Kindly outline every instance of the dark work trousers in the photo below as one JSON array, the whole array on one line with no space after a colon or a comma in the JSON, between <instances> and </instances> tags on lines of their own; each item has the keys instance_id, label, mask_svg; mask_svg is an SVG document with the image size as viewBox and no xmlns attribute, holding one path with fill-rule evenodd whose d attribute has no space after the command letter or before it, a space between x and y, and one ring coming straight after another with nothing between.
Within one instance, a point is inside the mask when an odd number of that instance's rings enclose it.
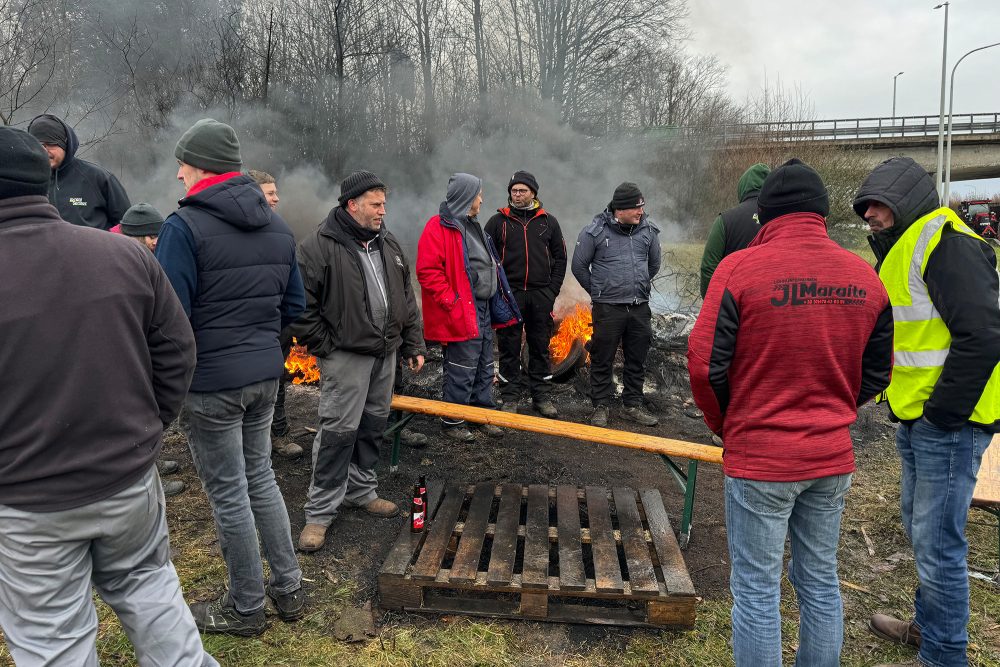
<instances>
[{"instance_id":1,"label":"dark work trousers","mask_svg":"<svg viewBox=\"0 0 1000 667\"><path fill-rule=\"evenodd\" d=\"M594 405L610 405L613 392L613 362L620 342L623 351L624 363L622 400L625 407L642 406L645 363L652 339L651 312L648 302L636 305L595 303L592 310L594 334L590 342L592 399Z\"/></svg>"},{"instance_id":2,"label":"dark work trousers","mask_svg":"<svg viewBox=\"0 0 1000 667\"><path fill-rule=\"evenodd\" d=\"M275 402L272 423L272 430L279 433L285 431L287 427L287 420L285 408L285 385L291 381L291 375L284 369L282 376L279 380ZM281 348L283 359L287 359L290 353L292 345L292 337L287 329L282 331L279 341Z\"/></svg>"},{"instance_id":3,"label":"dark work trousers","mask_svg":"<svg viewBox=\"0 0 1000 667\"><path fill-rule=\"evenodd\" d=\"M551 391L551 386L545 379L551 372L549 354L549 344L553 331L552 300L541 290L514 290L514 295L523 318L523 323L503 328L496 331L500 359L499 366L500 375L507 383L500 389L505 403L517 403L527 383L533 402L546 400ZM528 366L523 373L521 365L522 331L528 348Z\"/></svg>"},{"instance_id":4,"label":"dark work trousers","mask_svg":"<svg viewBox=\"0 0 1000 667\"><path fill-rule=\"evenodd\" d=\"M477 338L456 342L449 342L444 348L443 383L443 401L492 409L496 407L492 391L495 373L493 352L494 334L491 325L488 303L476 301L479 334ZM442 422L445 427L457 427L464 424L464 420L443 418Z\"/></svg>"}]
</instances>

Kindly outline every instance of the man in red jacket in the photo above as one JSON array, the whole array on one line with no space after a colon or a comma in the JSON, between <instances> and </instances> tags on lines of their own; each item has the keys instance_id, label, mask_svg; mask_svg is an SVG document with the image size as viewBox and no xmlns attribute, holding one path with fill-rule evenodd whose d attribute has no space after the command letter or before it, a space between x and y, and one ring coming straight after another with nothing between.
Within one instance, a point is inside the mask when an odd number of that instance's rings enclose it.
<instances>
[{"instance_id":1,"label":"man in red jacket","mask_svg":"<svg viewBox=\"0 0 1000 667\"><path fill-rule=\"evenodd\" d=\"M786 534L792 543L789 576L799 598L800 624L797 664L819 667L839 665L844 626L836 554L845 496L851 484L854 461L849 425L855 421L858 408L888 386L892 359L892 314L886 291L869 264L830 240L825 227L830 198L818 173L795 158L773 171L763 184L758 201L761 231L748 248L727 256L717 268L689 342L689 369L694 397L712 431L723 437L727 528L731 567L733 646L736 665L781 666L780 583Z\"/></svg>"},{"instance_id":2,"label":"man in red jacket","mask_svg":"<svg viewBox=\"0 0 1000 667\"><path fill-rule=\"evenodd\" d=\"M490 236L484 232L477 219L482 202L482 182L477 176L458 172L450 178L446 198L439 208L439 214L428 220L418 243L416 274L420 284L425 339L444 344L443 401L492 409L496 407L492 389L495 374L493 353L494 329L512 325L520 321L520 315ZM463 419L442 419L443 435L460 442L471 442L474 438ZM503 432L495 426L484 424L479 429L490 436L499 437Z\"/></svg>"}]
</instances>

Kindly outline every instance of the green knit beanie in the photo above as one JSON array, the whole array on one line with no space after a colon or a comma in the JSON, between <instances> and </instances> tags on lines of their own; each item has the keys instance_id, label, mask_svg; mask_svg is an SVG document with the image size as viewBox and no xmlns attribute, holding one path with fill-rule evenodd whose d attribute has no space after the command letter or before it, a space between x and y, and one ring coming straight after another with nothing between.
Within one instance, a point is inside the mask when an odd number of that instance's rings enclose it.
<instances>
[{"instance_id":1,"label":"green knit beanie","mask_svg":"<svg viewBox=\"0 0 1000 667\"><path fill-rule=\"evenodd\" d=\"M242 166L239 141L233 128L211 118L198 121L182 135L175 148L175 157L182 162L197 168L216 174L239 171Z\"/></svg>"},{"instance_id":2,"label":"green knit beanie","mask_svg":"<svg viewBox=\"0 0 1000 667\"><path fill-rule=\"evenodd\" d=\"M124 235L133 237L158 236L164 220L162 216L154 207L147 203L141 203L132 206L125 213L120 222L121 230Z\"/></svg>"}]
</instances>

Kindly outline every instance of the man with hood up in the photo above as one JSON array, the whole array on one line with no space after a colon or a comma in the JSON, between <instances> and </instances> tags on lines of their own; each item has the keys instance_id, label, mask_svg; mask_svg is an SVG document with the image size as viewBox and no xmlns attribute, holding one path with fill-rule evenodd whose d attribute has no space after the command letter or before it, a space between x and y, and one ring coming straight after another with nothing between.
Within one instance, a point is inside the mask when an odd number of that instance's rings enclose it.
<instances>
[{"instance_id":1,"label":"man with hood up","mask_svg":"<svg viewBox=\"0 0 1000 667\"><path fill-rule=\"evenodd\" d=\"M76 157L79 141L74 130L61 119L51 114L44 114L32 119L27 131L42 144L48 154L51 171L48 193L50 201L57 209L63 219L74 224L108 230L119 224L130 204L129 198L119 181L112 173L93 163Z\"/></svg>"},{"instance_id":2,"label":"man with hood up","mask_svg":"<svg viewBox=\"0 0 1000 667\"><path fill-rule=\"evenodd\" d=\"M325 542L327 531L342 505L359 508L376 517L389 518L399 514L398 505L377 495L378 480L374 469L379 459L379 444L387 424L394 383L397 350L415 372L423 367L425 350L407 260L398 241L383 225L386 208L386 186L374 173L358 170L342 181L338 207L299 245L299 260L308 300L305 312L291 331L317 358L321 373L320 422L312 450L313 471L305 507L306 523L297 544L302 551L318 551Z\"/></svg>"},{"instance_id":3,"label":"man with hood up","mask_svg":"<svg viewBox=\"0 0 1000 667\"><path fill-rule=\"evenodd\" d=\"M484 229L498 249L502 266L510 282L524 322L498 331L497 335L500 358L500 374L507 382L502 388L503 410L516 412L522 389L527 384L535 410L545 417L557 418L558 412L550 397L551 387L545 378L550 374L549 343L552 335L554 303L565 276L567 257L564 239L557 219L545 209L537 198L539 187L538 181L530 172L519 170L513 174L508 185L509 204L490 218ZM528 363L526 368L521 368L522 332L528 349Z\"/></svg>"},{"instance_id":4,"label":"man with hood up","mask_svg":"<svg viewBox=\"0 0 1000 667\"><path fill-rule=\"evenodd\" d=\"M216 601L191 605L196 623L201 631L246 636L260 635L266 628L265 595L271 598L282 620L296 620L305 612L300 573L292 541L288 514L271 466L270 426L277 386L285 366L278 339L280 330L295 320L304 309L305 296L295 254L295 240L289 227L270 207L253 179L238 172L242 165L239 142L233 127L211 119L200 120L185 132L174 149L179 166L177 177L188 192L162 226L156 253L192 325L196 339L197 365L181 418L197 472L211 504L229 577L228 592ZM270 580L264 584L258 532L270 565Z\"/></svg>"},{"instance_id":5,"label":"man with hood up","mask_svg":"<svg viewBox=\"0 0 1000 667\"><path fill-rule=\"evenodd\" d=\"M900 620L879 613L871 618L870 629L881 638L918 647L920 665L967 665L969 594L965 526L982 456L994 433L1000 432L1000 288L994 251L947 207L942 207L930 175L910 158L900 157L884 161L862 182L853 204L855 212L868 222L880 277L892 303L895 326L893 378L883 395L893 420L899 422L895 440L902 464L901 513L904 528L912 543L919 582L913 620Z\"/></svg>"},{"instance_id":6,"label":"man with hood up","mask_svg":"<svg viewBox=\"0 0 1000 667\"><path fill-rule=\"evenodd\" d=\"M722 259L732 253L747 247L761 228L757 218L757 201L760 189L771 170L766 164L758 163L748 168L739 179L737 188L739 204L719 214L711 227L703 254L700 271L700 291L703 299L705 296L712 276Z\"/></svg>"},{"instance_id":7,"label":"man with hood up","mask_svg":"<svg viewBox=\"0 0 1000 667\"><path fill-rule=\"evenodd\" d=\"M710 429L724 438L725 508L731 571L733 652L736 666L779 667L782 663L780 592L786 539L792 544L788 575L799 601L800 619L796 664L811 667L838 667L843 639L843 612L836 564L842 514L855 463L849 426L857 419L857 409L887 387L892 361L892 318L888 298L874 271L862 258L838 246L826 233L829 196L819 173L795 158L773 171L761 187L758 205L761 230L748 248L724 259L719 265L689 340L688 362L693 395Z\"/></svg>"},{"instance_id":8,"label":"man with hood up","mask_svg":"<svg viewBox=\"0 0 1000 667\"><path fill-rule=\"evenodd\" d=\"M438 214L428 220L418 242L416 272L421 288L425 340L440 342L444 347L443 384L443 401L493 409L496 405L492 391L495 374L493 352L494 329L514 325L522 320L490 236L485 234L476 217L482 204L482 180L472 174L456 173L450 178L445 201L441 203ZM471 442L474 438L463 419L443 418L442 423L443 435L460 442ZM503 431L485 423L478 428L487 435L499 437Z\"/></svg>"},{"instance_id":9,"label":"man with hood up","mask_svg":"<svg viewBox=\"0 0 1000 667\"><path fill-rule=\"evenodd\" d=\"M661 253L657 228L644 213L645 199L635 183L625 182L617 187L607 208L580 232L572 261L572 270L579 283L592 296L594 333L590 342L592 399L595 408L590 423L595 426L607 427L613 388L613 362L620 343L624 355L623 392L624 416L643 426L656 426L659 420L643 408L643 385L646 359L652 339L650 296L652 279L660 269Z\"/></svg>"}]
</instances>

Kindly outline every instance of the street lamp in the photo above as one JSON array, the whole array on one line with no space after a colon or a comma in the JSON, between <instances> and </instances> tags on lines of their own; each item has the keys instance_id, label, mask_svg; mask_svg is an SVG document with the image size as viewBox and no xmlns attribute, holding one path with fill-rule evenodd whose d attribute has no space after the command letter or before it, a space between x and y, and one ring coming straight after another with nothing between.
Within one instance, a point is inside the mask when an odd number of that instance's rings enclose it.
<instances>
[{"instance_id":1,"label":"street lamp","mask_svg":"<svg viewBox=\"0 0 1000 667\"><path fill-rule=\"evenodd\" d=\"M939 121L939 130L937 156L936 185L939 196L943 196L943 175L944 149L944 121L947 47L948 25L948 12L949 2L945 2L934 7L935 10L944 7L945 11L944 32L942 60L942 66Z\"/></svg>"},{"instance_id":2,"label":"street lamp","mask_svg":"<svg viewBox=\"0 0 1000 667\"><path fill-rule=\"evenodd\" d=\"M896 107L896 94L897 86L896 81L898 77L904 73L902 70L893 76L893 91L892 114L892 123L895 127Z\"/></svg>"},{"instance_id":3,"label":"street lamp","mask_svg":"<svg viewBox=\"0 0 1000 667\"><path fill-rule=\"evenodd\" d=\"M966 53L957 61L953 67L951 75L949 95L948 122L947 139L946 172L944 182L944 187L942 201L942 206L948 206L950 192L951 170L952 130L952 119L955 71L959 65L965 58L973 53L994 47L1000 46L1000 42L998 42L973 49Z\"/></svg>"}]
</instances>

